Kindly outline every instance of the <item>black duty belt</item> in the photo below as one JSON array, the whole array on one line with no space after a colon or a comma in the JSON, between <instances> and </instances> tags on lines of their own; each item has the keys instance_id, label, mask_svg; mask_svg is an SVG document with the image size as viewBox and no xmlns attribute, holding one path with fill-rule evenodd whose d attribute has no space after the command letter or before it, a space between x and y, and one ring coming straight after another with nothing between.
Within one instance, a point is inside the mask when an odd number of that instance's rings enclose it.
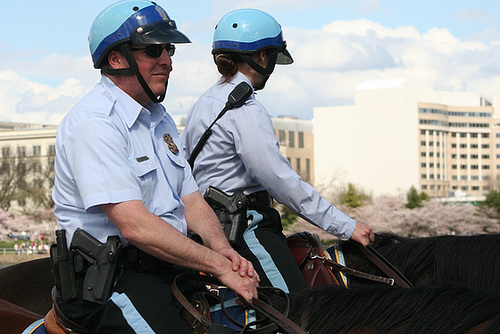
<instances>
[{"instance_id":1,"label":"black duty belt","mask_svg":"<svg viewBox=\"0 0 500 334\"><path fill-rule=\"evenodd\" d=\"M262 191L255 192L246 196L249 202L249 206L255 205L259 204L257 205L271 206L273 200L269 193L264 190Z\"/></svg>"},{"instance_id":2,"label":"black duty belt","mask_svg":"<svg viewBox=\"0 0 500 334\"><path fill-rule=\"evenodd\" d=\"M160 269L175 268L175 265L161 260L148 254L134 246L128 246L122 250L122 253L120 259L120 263L123 268L131 268L135 269L140 272L155 272Z\"/></svg>"}]
</instances>

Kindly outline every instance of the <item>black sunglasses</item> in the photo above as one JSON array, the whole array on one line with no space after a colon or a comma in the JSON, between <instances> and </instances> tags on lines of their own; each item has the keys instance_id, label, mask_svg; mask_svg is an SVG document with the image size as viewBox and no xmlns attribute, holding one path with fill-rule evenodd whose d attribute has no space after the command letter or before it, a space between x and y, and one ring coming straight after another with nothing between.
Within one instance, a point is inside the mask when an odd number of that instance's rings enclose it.
<instances>
[{"instance_id":1,"label":"black sunglasses","mask_svg":"<svg viewBox=\"0 0 500 334\"><path fill-rule=\"evenodd\" d=\"M131 48L131 50L145 50L146 55L153 58L158 58L162 55L163 49L166 49L170 57L174 56L175 50L175 45L169 44L164 45L160 44L153 44L140 48Z\"/></svg>"}]
</instances>

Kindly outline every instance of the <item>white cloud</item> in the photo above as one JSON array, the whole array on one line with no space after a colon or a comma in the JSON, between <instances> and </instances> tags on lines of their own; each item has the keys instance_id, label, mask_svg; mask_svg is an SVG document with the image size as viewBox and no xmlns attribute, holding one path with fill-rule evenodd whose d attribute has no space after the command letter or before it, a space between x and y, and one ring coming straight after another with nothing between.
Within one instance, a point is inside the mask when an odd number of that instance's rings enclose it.
<instances>
[{"instance_id":1,"label":"white cloud","mask_svg":"<svg viewBox=\"0 0 500 334\"><path fill-rule=\"evenodd\" d=\"M283 27L295 63L289 66L277 66L264 91L258 93L258 97L272 115L293 115L307 119L312 117L312 107L352 103L355 87L363 81L372 79L409 77L418 79L437 90L466 90L480 93L489 98L500 93L500 40L495 39L485 42L460 40L446 29L433 28L422 34L409 25L393 29L366 19L347 21L335 21L316 30ZM30 60L28 55L13 55L4 50L0 54L0 119L4 121L32 120L37 122L46 123L57 121L73 104L99 81L99 72L93 69L89 56L73 57L68 55L54 54L35 60ZM174 59L174 68L165 105L172 114L179 115L185 113L198 96L219 78L210 53L210 42L193 40L192 44L179 47ZM280 1L270 1L269 6L277 5Z\"/></svg>"}]
</instances>

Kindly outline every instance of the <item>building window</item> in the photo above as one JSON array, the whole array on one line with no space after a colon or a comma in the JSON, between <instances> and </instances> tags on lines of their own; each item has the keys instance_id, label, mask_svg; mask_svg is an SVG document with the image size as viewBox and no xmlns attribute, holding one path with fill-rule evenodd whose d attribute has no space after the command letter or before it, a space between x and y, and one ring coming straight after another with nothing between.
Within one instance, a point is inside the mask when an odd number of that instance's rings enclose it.
<instances>
[{"instance_id":1,"label":"building window","mask_svg":"<svg viewBox=\"0 0 500 334\"><path fill-rule=\"evenodd\" d=\"M471 165L471 169L475 170L479 169L479 166L477 165Z\"/></svg>"},{"instance_id":2,"label":"building window","mask_svg":"<svg viewBox=\"0 0 500 334\"><path fill-rule=\"evenodd\" d=\"M429 166L431 168L435 167L434 166L434 163L430 163Z\"/></svg>"},{"instance_id":3,"label":"building window","mask_svg":"<svg viewBox=\"0 0 500 334\"><path fill-rule=\"evenodd\" d=\"M434 174L430 174L430 179L434 179Z\"/></svg>"},{"instance_id":4,"label":"building window","mask_svg":"<svg viewBox=\"0 0 500 334\"><path fill-rule=\"evenodd\" d=\"M467 134L465 133L460 133L460 137L462 138L466 138L467 136Z\"/></svg>"},{"instance_id":5,"label":"building window","mask_svg":"<svg viewBox=\"0 0 500 334\"><path fill-rule=\"evenodd\" d=\"M475 191L479 191L479 186L472 186L472 190Z\"/></svg>"},{"instance_id":6,"label":"building window","mask_svg":"<svg viewBox=\"0 0 500 334\"><path fill-rule=\"evenodd\" d=\"M280 143L284 143L285 141L285 130L278 130L278 138Z\"/></svg>"},{"instance_id":7,"label":"building window","mask_svg":"<svg viewBox=\"0 0 500 334\"><path fill-rule=\"evenodd\" d=\"M55 156L56 152L55 147L55 145L49 145L48 150L48 155L51 156Z\"/></svg>"},{"instance_id":8,"label":"building window","mask_svg":"<svg viewBox=\"0 0 500 334\"><path fill-rule=\"evenodd\" d=\"M452 169L457 169L457 165L453 164L452 167Z\"/></svg>"},{"instance_id":9,"label":"building window","mask_svg":"<svg viewBox=\"0 0 500 334\"><path fill-rule=\"evenodd\" d=\"M421 156L424 157L426 157L426 152L421 152Z\"/></svg>"},{"instance_id":10,"label":"building window","mask_svg":"<svg viewBox=\"0 0 500 334\"><path fill-rule=\"evenodd\" d=\"M26 147L22 146L18 146L17 149L17 156L20 157L25 157L26 155Z\"/></svg>"},{"instance_id":11,"label":"building window","mask_svg":"<svg viewBox=\"0 0 500 334\"><path fill-rule=\"evenodd\" d=\"M452 143L451 147L454 148L458 147L457 146L457 144L456 143Z\"/></svg>"},{"instance_id":12,"label":"building window","mask_svg":"<svg viewBox=\"0 0 500 334\"><path fill-rule=\"evenodd\" d=\"M462 159L467 159L467 155L465 154L461 154L460 157Z\"/></svg>"},{"instance_id":13,"label":"building window","mask_svg":"<svg viewBox=\"0 0 500 334\"><path fill-rule=\"evenodd\" d=\"M452 178L452 180L457 180L458 179L457 175L453 175Z\"/></svg>"},{"instance_id":14,"label":"building window","mask_svg":"<svg viewBox=\"0 0 500 334\"><path fill-rule=\"evenodd\" d=\"M471 180L475 181L479 180L479 176L477 175L472 175L471 178Z\"/></svg>"},{"instance_id":15,"label":"building window","mask_svg":"<svg viewBox=\"0 0 500 334\"><path fill-rule=\"evenodd\" d=\"M297 158L296 161L296 169L297 173L300 173L301 169L301 163L300 158Z\"/></svg>"},{"instance_id":16,"label":"building window","mask_svg":"<svg viewBox=\"0 0 500 334\"><path fill-rule=\"evenodd\" d=\"M471 144L471 148L476 149L474 148L478 148L478 144Z\"/></svg>"},{"instance_id":17,"label":"building window","mask_svg":"<svg viewBox=\"0 0 500 334\"><path fill-rule=\"evenodd\" d=\"M295 132L293 131L289 131L289 147L295 147Z\"/></svg>"},{"instance_id":18,"label":"building window","mask_svg":"<svg viewBox=\"0 0 500 334\"><path fill-rule=\"evenodd\" d=\"M462 185L461 190L467 191L468 190L468 186L463 186Z\"/></svg>"},{"instance_id":19,"label":"building window","mask_svg":"<svg viewBox=\"0 0 500 334\"><path fill-rule=\"evenodd\" d=\"M33 146L33 156L40 156L41 154L41 146L36 145L38 146Z\"/></svg>"},{"instance_id":20,"label":"building window","mask_svg":"<svg viewBox=\"0 0 500 334\"><path fill-rule=\"evenodd\" d=\"M2 147L2 157L9 157L10 155L10 147Z\"/></svg>"},{"instance_id":21,"label":"building window","mask_svg":"<svg viewBox=\"0 0 500 334\"><path fill-rule=\"evenodd\" d=\"M421 177L422 179L426 179L427 177L427 175L426 174L422 174Z\"/></svg>"},{"instance_id":22,"label":"building window","mask_svg":"<svg viewBox=\"0 0 500 334\"><path fill-rule=\"evenodd\" d=\"M460 148L467 148L467 144L460 144Z\"/></svg>"},{"instance_id":23,"label":"building window","mask_svg":"<svg viewBox=\"0 0 500 334\"><path fill-rule=\"evenodd\" d=\"M433 157L434 156L434 152L430 152L429 155L429 157Z\"/></svg>"},{"instance_id":24,"label":"building window","mask_svg":"<svg viewBox=\"0 0 500 334\"><path fill-rule=\"evenodd\" d=\"M453 154L451 155L452 159L456 159L457 158L457 154Z\"/></svg>"},{"instance_id":25,"label":"building window","mask_svg":"<svg viewBox=\"0 0 500 334\"><path fill-rule=\"evenodd\" d=\"M421 167L424 168L426 167L426 163L421 163Z\"/></svg>"},{"instance_id":26,"label":"building window","mask_svg":"<svg viewBox=\"0 0 500 334\"><path fill-rule=\"evenodd\" d=\"M482 169L490 169L490 166L488 165L482 165Z\"/></svg>"},{"instance_id":27,"label":"building window","mask_svg":"<svg viewBox=\"0 0 500 334\"><path fill-rule=\"evenodd\" d=\"M426 146L426 142L425 141L421 141L421 146Z\"/></svg>"},{"instance_id":28,"label":"building window","mask_svg":"<svg viewBox=\"0 0 500 334\"><path fill-rule=\"evenodd\" d=\"M42 167L40 162L37 162L33 163L31 168L34 173L41 173L42 171Z\"/></svg>"},{"instance_id":29,"label":"building window","mask_svg":"<svg viewBox=\"0 0 500 334\"><path fill-rule=\"evenodd\" d=\"M488 155L482 155L482 159L488 159L491 157Z\"/></svg>"},{"instance_id":30,"label":"building window","mask_svg":"<svg viewBox=\"0 0 500 334\"><path fill-rule=\"evenodd\" d=\"M311 176L310 175L310 160L308 157L306 160L306 181L310 181Z\"/></svg>"},{"instance_id":31,"label":"building window","mask_svg":"<svg viewBox=\"0 0 500 334\"><path fill-rule=\"evenodd\" d=\"M478 134L476 133L470 133L470 137L473 138L478 138Z\"/></svg>"},{"instance_id":32,"label":"building window","mask_svg":"<svg viewBox=\"0 0 500 334\"><path fill-rule=\"evenodd\" d=\"M298 147L300 148L304 148L304 133L302 132L298 132Z\"/></svg>"},{"instance_id":33,"label":"building window","mask_svg":"<svg viewBox=\"0 0 500 334\"><path fill-rule=\"evenodd\" d=\"M422 185L422 190L426 190L427 189L427 185Z\"/></svg>"},{"instance_id":34,"label":"building window","mask_svg":"<svg viewBox=\"0 0 500 334\"><path fill-rule=\"evenodd\" d=\"M467 175L461 175L460 179L463 181L467 181Z\"/></svg>"},{"instance_id":35,"label":"building window","mask_svg":"<svg viewBox=\"0 0 500 334\"><path fill-rule=\"evenodd\" d=\"M482 133L481 136L483 138L489 138L489 133Z\"/></svg>"},{"instance_id":36,"label":"building window","mask_svg":"<svg viewBox=\"0 0 500 334\"><path fill-rule=\"evenodd\" d=\"M478 155L477 154L473 154L469 157L471 157L471 159L478 159Z\"/></svg>"},{"instance_id":37,"label":"building window","mask_svg":"<svg viewBox=\"0 0 500 334\"><path fill-rule=\"evenodd\" d=\"M460 168L463 169L467 169L467 165L461 165Z\"/></svg>"},{"instance_id":38,"label":"building window","mask_svg":"<svg viewBox=\"0 0 500 334\"><path fill-rule=\"evenodd\" d=\"M482 144L481 147L485 149L489 149L489 144Z\"/></svg>"}]
</instances>

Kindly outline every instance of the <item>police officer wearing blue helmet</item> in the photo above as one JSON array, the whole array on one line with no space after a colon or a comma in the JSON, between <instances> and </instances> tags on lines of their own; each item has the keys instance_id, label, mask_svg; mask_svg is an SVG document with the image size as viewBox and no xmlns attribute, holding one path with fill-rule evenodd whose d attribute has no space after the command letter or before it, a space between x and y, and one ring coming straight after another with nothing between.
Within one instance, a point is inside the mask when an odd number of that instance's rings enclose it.
<instances>
[{"instance_id":1,"label":"police officer wearing blue helmet","mask_svg":"<svg viewBox=\"0 0 500 334\"><path fill-rule=\"evenodd\" d=\"M211 274L244 298L250 300L257 295L258 277L251 263L239 255L229 244L217 218L200 193L185 159L175 123L159 102L164 99L176 44L191 42L176 27L163 8L151 1L128 0L111 5L99 14L91 27L89 41L94 66L102 72L101 81L69 111L58 128L56 143L55 182L53 196L58 224L58 242L52 255L57 290L55 296L62 313L60 317L81 331L96 333L191 333L191 329L171 291L171 284L177 274L194 270ZM187 235L199 235L203 240L202 246Z\"/></svg>"},{"instance_id":2,"label":"police officer wearing blue helmet","mask_svg":"<svg viewBox=\"0 0 500 334\"><path fill-rule=\"evenodd\" d=\"M273 198L313 224L344 240L351 238L365 245L375 240L371 227L355 221L333 206L324 199L292 169L287 159L281 154L270 116L265 108L255 97L253 91L244 105L227 111L211 128L211 135L199 152L195 150L200 138L224 107L230 93L237 85L246 82L256 91L264 88L276 64L291 64L293 61L283 37L281 26L271 15L256 9L239 9L226 14L216 26L213 39L212 52L216 66L222 76L220 80L201 96L189 110L181 139L185 149L185 155L193 163L193 175L201 190L224 224L235 223L223 221L229 211L210 198L212 193L222 193L230 199L242 192L246 197L248 205L246 214L248 218L241 239L233 245L241 255L251 260L261 279L261 285L271 285L289 292L298 292L306 287L305 281L294 260L283 234L279 213L270 206ZM196 159L191 156L194 150Z\"/></svg>"}]
</instances>

